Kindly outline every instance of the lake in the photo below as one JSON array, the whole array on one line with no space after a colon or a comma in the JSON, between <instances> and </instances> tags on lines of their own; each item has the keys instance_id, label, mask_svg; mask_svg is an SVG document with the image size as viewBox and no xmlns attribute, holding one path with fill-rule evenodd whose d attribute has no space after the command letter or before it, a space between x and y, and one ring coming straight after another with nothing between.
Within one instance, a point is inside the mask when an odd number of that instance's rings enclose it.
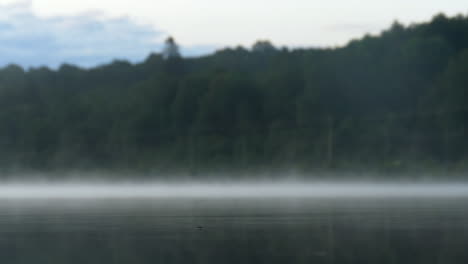
<instances>
[{"instance_id":1,"label":"lake","mask_svg":"<svg viewBox=\"0 0 468 264\"><path fill-rule=\"evenodd\" d=\"M55 196L49 199L36 193L23 198L4 191L0 195L0 264L106 263L270 263L445 263L468 263L468 197L461 195L401 195L375 196L369 195L303 196L286 195L275 197L271 195L229 195L221 197L195 195L182 197L137 195L120 197L110 195L97 198L91 195L81 200L77 195L68 197L62 192L63 197Z\"/></svg>"}]
</instances>

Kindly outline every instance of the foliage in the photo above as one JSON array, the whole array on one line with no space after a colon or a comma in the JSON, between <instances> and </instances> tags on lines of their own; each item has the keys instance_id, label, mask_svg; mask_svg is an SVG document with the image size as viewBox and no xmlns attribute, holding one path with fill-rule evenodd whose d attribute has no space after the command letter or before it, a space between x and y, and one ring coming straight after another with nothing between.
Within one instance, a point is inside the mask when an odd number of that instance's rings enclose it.
<instances>
[{"instance_id":1,"label":"foliage","mask_svg":"<svg viewBox=\"0 0 468 264\"><path fill-rule=\"evenodd\" d=\"M224 49L208 56L197 58L182 58L173 39L168 39L165 54L152 54L144 62L137 64L120 61L90 69L83 69L70 65L63 65L56 71L45 68L34 68L26 71L14 64L0 70L0 166L5 169L21 167L35 169L73 168L186 169L194 171L201 168L251 168L280 167L325 168L345 166L364 167L374 166L392 169L403 166L401 160L441 165L460 164L468 158L468 142L464 136L468 123L466 102L468 98L468 17L460 16L450 18L438 14L431 22L404 26L396 22L387 30L376 36L366 36L339 48L279 49L267 41L258 41L250 50L242 47Z\"/></svg>"}]
</instances>

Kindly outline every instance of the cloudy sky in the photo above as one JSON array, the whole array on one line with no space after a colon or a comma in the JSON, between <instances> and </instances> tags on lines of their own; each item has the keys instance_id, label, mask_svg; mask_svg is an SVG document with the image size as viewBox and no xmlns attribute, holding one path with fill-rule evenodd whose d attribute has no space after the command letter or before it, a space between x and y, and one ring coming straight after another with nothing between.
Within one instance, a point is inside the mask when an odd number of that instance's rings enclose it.
<instances>
[{"instance_id":1,"label":"cloudy sky","mask_svg":"<svg viewBox=\"0 0 468 264\"><path fill-rule=\"evenodd\" d=\"M0 0L0 66L15 62L26 67L44 65L55 67L63 62L74 63L83 66L91 66L111 61L113 59L126 59L132 61L140 61L151 52L158 52L165 37L172 34L182 46L184 54L193 56L208 53L220 47L242 45L249 46L258 39L268 39L277 45L298 46L331 46L342 45L351 39L359 37L366 33L377 33L386 28L396 19L405 24L429 20L436 13L443 12L449 15L468 14L468 3L464 0L306 0L115 0Z\"/></svg>"}]
</instances>

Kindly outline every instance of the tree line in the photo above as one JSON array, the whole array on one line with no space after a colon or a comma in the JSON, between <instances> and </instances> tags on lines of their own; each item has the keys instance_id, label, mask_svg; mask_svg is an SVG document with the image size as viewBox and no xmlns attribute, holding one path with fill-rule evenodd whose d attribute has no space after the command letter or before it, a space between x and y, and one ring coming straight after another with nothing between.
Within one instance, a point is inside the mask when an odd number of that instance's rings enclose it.
<instances>
[{"instance_id":1,"label":"tree line","mask_svg":"<svg viewBox=\"0 0 468 264\"><path fill-rule=\"evenodd\" d=\"M153 53L142 62L135 64L120 60L104 65L88 69L66 64L55 70L44 67L25 69L12 64L0 70L0 169L25 168L42 170L71 168L150 169L169 169L195 171L206 169L285 168L323 169L344 168L366 168L401 169L413 166L463 168L468 162L468 141L465 135L468 119L468 18L463 15L451 17L440 14L428 22L405 26L397 22L377 35L368 35L351 41L343 47L293 49L275 46L268 41L258 41L250 49L241 46L219 50L210 55L194 58L179 57L175 39L169 39L164 53Z\"/></svg>"}]
</instances>

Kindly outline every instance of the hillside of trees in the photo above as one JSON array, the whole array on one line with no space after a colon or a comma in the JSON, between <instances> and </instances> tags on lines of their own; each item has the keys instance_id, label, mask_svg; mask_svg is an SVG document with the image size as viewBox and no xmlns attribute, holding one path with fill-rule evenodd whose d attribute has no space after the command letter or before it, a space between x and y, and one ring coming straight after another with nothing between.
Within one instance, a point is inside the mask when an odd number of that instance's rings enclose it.
<instances>
[{"instance_id":1,"label":"hillside of trees","mask_svg":"<svg viewBox=\"0 0 468 264\"><path fill-rule=\"evenodd\" d=\"M120 60L88 70L65 64L55 71L45 67L27 69L13 65L0 69L0 168L7 170L24 168L34 170L78 169L149 170L179 170L194 173L209 170L296 168L303 170L373 168L384 170L403 170L417 167L428 168L465 169L468 165L468 105L468 16L446 17L440 13L429 22L404 26L396 22L390 28L375 36L368 35L350 42L345 47L298 49L279 48L266 41L259 41L251 48L227 48L200 58L181 58L175 46L169 46L162 54L152 54L139 65ZM166 44L177 45L173 39Z\"/></svg>"}]
</instances>

